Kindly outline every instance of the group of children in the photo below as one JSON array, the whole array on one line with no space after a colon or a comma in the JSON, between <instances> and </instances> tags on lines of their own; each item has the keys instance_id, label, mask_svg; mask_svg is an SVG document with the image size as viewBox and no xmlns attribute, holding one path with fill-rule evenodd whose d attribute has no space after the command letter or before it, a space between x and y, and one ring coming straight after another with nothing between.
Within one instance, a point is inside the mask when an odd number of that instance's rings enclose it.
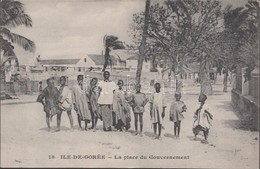
<instances>
[{"instance_id":1,"label":"group of children","mask_svg":"<svg viewBox=\"0 0 260 169\"><path fill-rule=\"evenodd\" d=\"M162 123L165 116L166 103L164 95L161 91L161 86L159 82L154 84L155 91L149 99L146 94L141 92L141 84L137 84L135 87L135 92L130 93L123 90L124 82L121 80L118 81L117 86L113 82L109 80L110 72L104 72L104 80L99 83L97 78L92 78L89 85L83 84L83 75L79 75L77 79L78 83L73 88L72 93L66 84L66 77L62 76L60 79L60 85L55 87L53 77L47 80L47 86L38 97L37 101L42 103L44 107L44 111L46 112L46 120L49 131L50 129L50 121L52 117L57 114L57 131L60 131L61 115L63 111L67 111L68 116L70 120L71 127L73 130L73 120L71 114L71 110L73 107L77 114L79 126L82 130L81 121L85 121L85 130L88 130L87 124L92 120L92 126L90 129L96 130L98 118L103 121L103 127L104 131L126 131L130 128L131 112L134 114L134 119L135 131L132 135L138 135L143 136L143 115L145 111L145 107L148 102L150 103L150 118L154 132L154 139L161 139ZM209 108L205 103L207 96L202 94L199 98L200 105L194 114L195 120L193 126L193 132L196 138L199 132L203 130L205 141L207 138L213 117L209 112ZM187 108L185 104L181 99L181 93L175 91L175 99L171 104L169 111L169 118L174 124L174 137L179 139L181 124L181 120L184 119L183 112L186 112Z\"/></svg>"}]
</instances>

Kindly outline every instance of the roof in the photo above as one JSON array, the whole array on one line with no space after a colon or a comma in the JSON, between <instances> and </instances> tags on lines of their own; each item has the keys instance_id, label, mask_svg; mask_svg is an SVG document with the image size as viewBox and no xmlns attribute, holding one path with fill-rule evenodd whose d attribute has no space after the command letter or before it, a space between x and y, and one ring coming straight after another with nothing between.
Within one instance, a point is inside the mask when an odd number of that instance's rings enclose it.
<instances>
[{"instance_id":1,"label":"roof","mask_svg":"<svg viewBox=\"0 0 260 169\"><path fill-rule=\"evenodd\" d=\"M133 54L135 55L129 55L131 56L126 59L128 60L138 60L139 56L138 54Z\"/></svg>"},{"instance_id":2,"label":"roof","mask_svg":"<svg viewBox=\"0 0 260 169\"><path fill-rule=\"evenodd\" d=\"M200 65L199 64L195 62L196 63L188 63L187 66L182 67L185 69L185 67L188 71L195 72L199 72L199 69Z\"/></svg>"},{"instance_id":3,"label":"roof","mask_svg":"<svg viewBox=\"0 0 260 169\"><path fill-rule=\"evenodd\" d=\"M131 50L121 49L122 50L118 49L120 50L115 50L111 51L111 55L112 54L116 57L118 57L121 61L125 61L130 57L136 54L138 54L138 51L129 51Z\"/></svg>"},{"instance_id":4,"label":"roof","mask_svg":"<svg viewBox=\"0 0 260 169\"><path fill-rule=\"evenodd\" d=\"M195 63L189 63L183 66L183 69L187 71L195 73L199 73L200 65L198 62L193 62ZM216 68L211 68L210 71L210 73L216 73Z\"/></svg>"},{"instance_id":5,"label":"roof","mask_svg":"<svg viewBox=\"0 0 260 169\"><path fill-rule=\"evenodd\" d=\"M76 58L78 59L43 59L39 61L41 63L39 64L52 65L70 65L77 64L80 60L80 58Z\"/></svg>"},{"instance_id":6,"label":"roof","mask_svg":"<svg viewBox=\"0 0 260 169\"><path fill-rule=\"evenodd\" d=\"M105 61L104 56L103 55L95 54L88 54L89 58L97 65L103 65ZM117 59L112 55L110 55L113 63L116 63Z\"/></svg>"}]
</instances>

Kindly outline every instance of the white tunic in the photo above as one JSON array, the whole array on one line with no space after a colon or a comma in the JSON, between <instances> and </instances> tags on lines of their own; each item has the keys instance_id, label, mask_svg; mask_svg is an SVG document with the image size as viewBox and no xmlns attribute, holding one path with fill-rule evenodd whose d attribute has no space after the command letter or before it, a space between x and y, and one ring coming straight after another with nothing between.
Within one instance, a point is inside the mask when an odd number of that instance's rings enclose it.
<instances>
[{"instance_id":1,"label":"white tunic","mask_svg":"<svg viewBox=\"0 0 260 169\"><path fill-rule=\"evenodd\" d=\"M117 88L117 84L116 86L115 82L111 81L105 82L107 81L100 81L98 84L98 86L102 89L100 95L98 99L98 104L108 104L112 105L113 101L113 91Z\"/></svg>"}]
</instances>

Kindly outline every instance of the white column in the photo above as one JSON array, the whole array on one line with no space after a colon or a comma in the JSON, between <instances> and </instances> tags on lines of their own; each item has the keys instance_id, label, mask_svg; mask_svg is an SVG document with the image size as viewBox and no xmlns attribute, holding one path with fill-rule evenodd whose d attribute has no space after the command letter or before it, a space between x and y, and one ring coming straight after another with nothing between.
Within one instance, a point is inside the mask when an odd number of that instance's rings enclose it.
<instances>
[{"instance_id":1,"label":"white column","mask_svg":"<svg viewBox=\"0 0 260 169\"><path fill-rule=\"evenodd\" d=\"M242 75L242 95L245 96L243 95L248 95L249 93L249 81L245 82L245 78L244 75L246 71L246 68L242 68L242 73L241 71Z\"/></svg>"}]
</instances>

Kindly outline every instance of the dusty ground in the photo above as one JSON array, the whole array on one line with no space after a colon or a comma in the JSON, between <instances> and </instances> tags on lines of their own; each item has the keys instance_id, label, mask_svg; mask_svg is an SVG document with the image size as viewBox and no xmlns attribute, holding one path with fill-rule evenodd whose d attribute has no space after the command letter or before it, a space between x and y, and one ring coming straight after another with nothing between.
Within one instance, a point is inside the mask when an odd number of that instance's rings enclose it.
<instances>
[{"instance_id":1,"label":"dusty ground","mask_svg":"<svg viewBox=\"0 0 260 169\"><path fill-rule=\"evenodd\" d=\"M75 112L73 111L74 122L75 124L74 131L69 131L69 121L66 113L63 113L62 120L62 132L48 132L45 123L45 114L40 103L15 104L1 105L1 167L172 167L177 168L181 167L212 168L240 168L259 169L259 132L250 131L239 121L230 104L230 92L226 93L221 93L222 85L214 85L215 94L207 99L212 108L214 117L214 123L209 135L209 144L202 144L199 140L194 142L192 131L193 113L196 107L199 87L189 87L185 89L186 94L182 98L187 105L188 110L185 114L185 118L182 122L181 137L179 140L173 139L173 125L168 118L168 109L164 122L165 130L162 131L163 140L152 140L153 135L148 111L144 116L144 137L136 136L132 136L133 128L133 116L132 119L132 126L130 132L103 132L101 121L98 125L99 130L94 133L91 131L79 131ZM61 159L61 155L105 155L105 159ZM150 155L157 156L188 156L190 159L149 159ZM133 159L128 159L124 160L124 156L137 156L139 160ZM169 93L167 96L169 102L168 107L174 93ZM55 117L52 123L53 131L57 122ZM122 156L123 159L115 159L115 156ZM142 155L147 156L147 159L140 159ZM50 160L50 156L55 157Z\"/></svg>"}]
</instances>

